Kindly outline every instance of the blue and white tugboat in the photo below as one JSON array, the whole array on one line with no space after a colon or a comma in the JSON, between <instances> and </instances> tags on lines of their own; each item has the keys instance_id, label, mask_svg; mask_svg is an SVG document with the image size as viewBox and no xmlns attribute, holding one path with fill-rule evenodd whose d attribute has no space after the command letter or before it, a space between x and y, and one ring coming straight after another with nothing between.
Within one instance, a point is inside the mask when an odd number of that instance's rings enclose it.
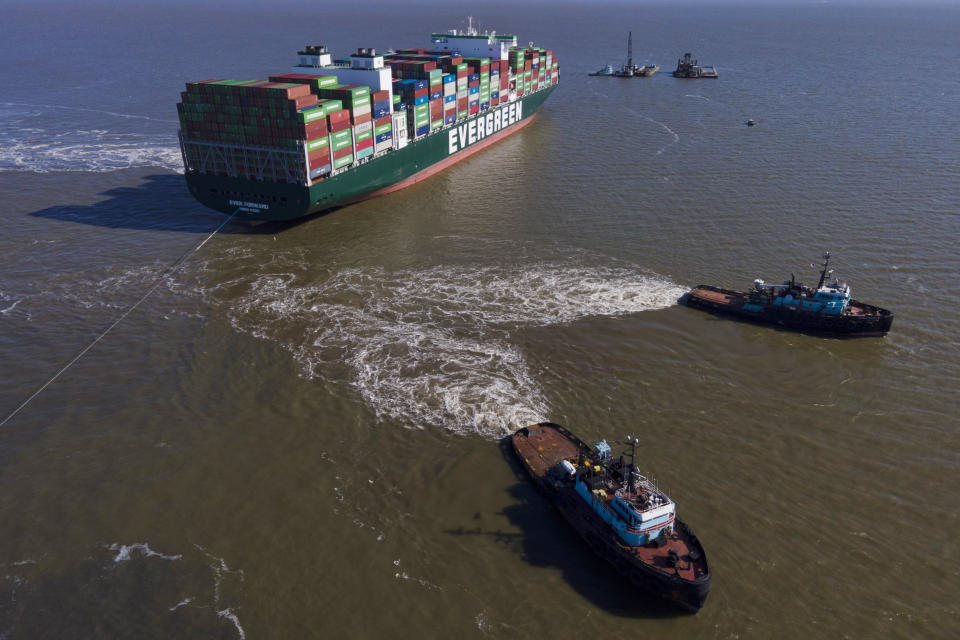
<instances>
[{"instance_id":1,"label":"blue and white tugboat","mask_svg":"<svg viewBox=\"0 0 960 640\"><path fill-rule=\"evenodd\" d=\"M828 269L830 254L826 253L816 288L805 287L792 276L790 280L778 285L767 284L761 279L754 280L754 288L746 292L738 292L701 284L683 296L680 301L688 306L714 313L731 315L744 319L800 331L838 336L884 336L889 332L894 317L891 311L851 299L850 286L835 279L832 284L825 281L834 272Z\"/></svg>"},{"instance_id":2,"label":"blue and white tugboat","mask_svg":"<svg viewBox=\"0 0 960 640\"><path fill-rule=\"evenodd\" d=\"M591 448L565 428L553 423L546 422L520 429L512 437L512 447L525 469L553 501L561 513L596 553L639 588L688 612L695 613L703 606L711 585L711 575L705 554L700 542L687 525L676 518L676 504L652 482L638 473L634 466L636 438L628 438L631 450L615 459L606 441L601 441Z\"/></svg>"}]
</instances>

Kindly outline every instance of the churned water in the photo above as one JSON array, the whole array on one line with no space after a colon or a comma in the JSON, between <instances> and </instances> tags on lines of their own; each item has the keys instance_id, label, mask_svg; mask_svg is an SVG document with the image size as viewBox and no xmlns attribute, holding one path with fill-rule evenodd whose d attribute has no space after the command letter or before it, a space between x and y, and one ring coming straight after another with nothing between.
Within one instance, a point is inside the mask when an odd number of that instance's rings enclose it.
<instances>
[{"instance_id":1,"label":"churned water","mask_svg":"<svg viewBox=\"0 0 960 640\"><path fill-rule=\"evenodd\" d=\"M0 421L16 409L159 282L157 290L0 428L0 637L546 637L953 637L960 633L960 520L960 322L957 318L960 221L958 8L954 5L503 4L469 7L481 26L552 48L561 62L561 84L525 130L412 188L291 226L249 228L232 222L178 269L167 270L224 220L191 199L183 183L174 107L184 81L215 77L256 78L288 69L301 45L319 42L344 55L359 47L426 46L429 32L464 26L463 8L439 4L319 6L152 2L135 8L50 3L5 7L0 106ZM499 439L520 426L546 419L565 424L588 440L640 438L641 466L667 489L706 547L714 573L713 592L697 616L676 616L631 590L595 558L511 465ZM676 306L681 292L701 282L743 288L755 278L813 280L823 250L857 298L895 311L893 331L886 339L828 340L732 322ZM626 80L586 76L605 64L622 65L631 28L636 62L662 66L653 78ZM719 69L719 80L681 81L668 73L684 51Z\"/></svg>"}]
</instances>

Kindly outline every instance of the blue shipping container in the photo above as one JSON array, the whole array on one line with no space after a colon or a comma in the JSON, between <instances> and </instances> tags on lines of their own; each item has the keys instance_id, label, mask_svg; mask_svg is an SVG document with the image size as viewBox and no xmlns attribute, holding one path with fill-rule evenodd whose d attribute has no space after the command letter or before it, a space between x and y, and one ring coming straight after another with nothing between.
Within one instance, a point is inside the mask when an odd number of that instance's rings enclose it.
<instances>
[{"instance_id":1,"label":"blue shipping container","mask_svg":"<svg viewBox=\"0 0 960 640\"><path fill-rule=\"evenodd\" d=\"M454 74L446 74L442 76L443 82L443 84L455 83L456 77Z\"/></svg>"},{"instance_id":2,"label":"blue shipping container","mask_svg":"<svg viewBox=\"0 0 960 640\"><path fill-rule=\"evenodd\" d=\"M456 120L456 114L452 114L444 117L444 124L453 124Z\"/></svg>"},{"instance_id":3,"label":"blue shipping container","mask_svg":"<svg viewBox=\"0 0 960 640\"><path fill-rule=\"evenodd\" d=\"M444 96L444 103L447 103L456 102L457 97L455 93L452 95Z\"/></svg>"},{"instance_id":4,"label":"blue shipping container","mask_svg":"<svg viewBox=\"0 0 960 640\"><path fill-rule=\"evenodd\" d=\"M379 144L385 141L392 139L392 132L386 132L375 137L375 143Z\"/></svg>"},{"instance_id":5,"label":"blue shipping container","mask_svg":"<svg viewBox=\"0 0 960 640\"><path fill-rule=\"evenodd\" d=\"M441 99L443 96L442 90L440 91L436 91L429 94L429 98L430 100L434 100Z\"/></svg>"},{"instance_id":6,"label":"blue shipping container","mask_svg":"<svg viewBox=\"0 0 960 640\"><path fill-rule=\"evenodd\" d=\"M479 92L480 88L478 87L472 87L474 88L469 88L469 95L471 96L476 95L474 94L479 95Z\"/></svg>"},{"instance_id":7,"label":"blue shipping container","mask_svg":"<svg viewBox=\"0 0 960 640\"><path fill-rule=\"evenodd\" d=\"M425 104L429 101L427 96L423 96L414 99L414 105L416 106L420 105Z\"/></svg>"},{"instance_id":8,"label":"blue shipping container","mask_svg":"<svg viewBox=\"0 0 960 640\"><path fill-rule=\"evenodd\" d=\"M327 164L319 167L311 168L310 173L310 178L314 179L320 176L330 173L331 169L331 164Z\"/></svg>"},{"instance_id":9,"label":"blue shipping container","mask_svg":"<svg viewBox=\"0 0 960 640\"><path fill-rule=\"evenodd\" d=\"M424 135L428 133L430 129L430 125L427 125L416 129L416 135L419 136Z\"/></svg>"},{"instance_id":10,"label":"blue shipping container","mask_svg":"<svg viewBox=\"0 0 960 640\"><path fill-rule=\"evenodd\" d=\"M468 77L468 82L479 81L480 79L480 74L469 74Z\"/></svg>"}]
</instances>

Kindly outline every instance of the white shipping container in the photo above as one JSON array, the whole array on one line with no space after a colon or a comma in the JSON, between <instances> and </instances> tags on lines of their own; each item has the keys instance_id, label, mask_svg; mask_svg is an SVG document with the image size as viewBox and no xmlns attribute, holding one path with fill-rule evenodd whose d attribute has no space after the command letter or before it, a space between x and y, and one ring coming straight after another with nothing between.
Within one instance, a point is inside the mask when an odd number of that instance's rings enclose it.
<instances>
[{"instance_id":1,"label":"white shipping container","mask_svg":"<svg viewBox=\"0 0 960 640\"><path fill-rule=\"evenodd\" d=\"M369 121L356 125L353 127L355 135L361 133L368 131L372 131L373 127L373 122Z\"/></svg>"}]
</instances>

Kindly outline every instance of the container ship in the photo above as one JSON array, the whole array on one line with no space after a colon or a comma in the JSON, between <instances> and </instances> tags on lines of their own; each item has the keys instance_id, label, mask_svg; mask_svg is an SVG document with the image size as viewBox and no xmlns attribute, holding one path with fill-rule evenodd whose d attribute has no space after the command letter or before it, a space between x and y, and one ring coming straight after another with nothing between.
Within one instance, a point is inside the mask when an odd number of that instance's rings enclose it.
<instances>
[{"instance_id":1,"label":"container ship","mask_svg":"<svg viewBox=\"0 0 960 640\"><path fill-rule=\"evenodd\" d=\"M398 190L426 178L528 125L559 81L559 63L551 50L517 44L517 36L478 32L471 28L431 34L431 47L378 53L375 49L361 48L348 58L335 60L323 45L306 46L290 72L252 80L213 79L187 83L178 106L180 126L179 137L187 184L192 195L207 207L253 221L287 221Z\"/></svg>"}]
</instances>

